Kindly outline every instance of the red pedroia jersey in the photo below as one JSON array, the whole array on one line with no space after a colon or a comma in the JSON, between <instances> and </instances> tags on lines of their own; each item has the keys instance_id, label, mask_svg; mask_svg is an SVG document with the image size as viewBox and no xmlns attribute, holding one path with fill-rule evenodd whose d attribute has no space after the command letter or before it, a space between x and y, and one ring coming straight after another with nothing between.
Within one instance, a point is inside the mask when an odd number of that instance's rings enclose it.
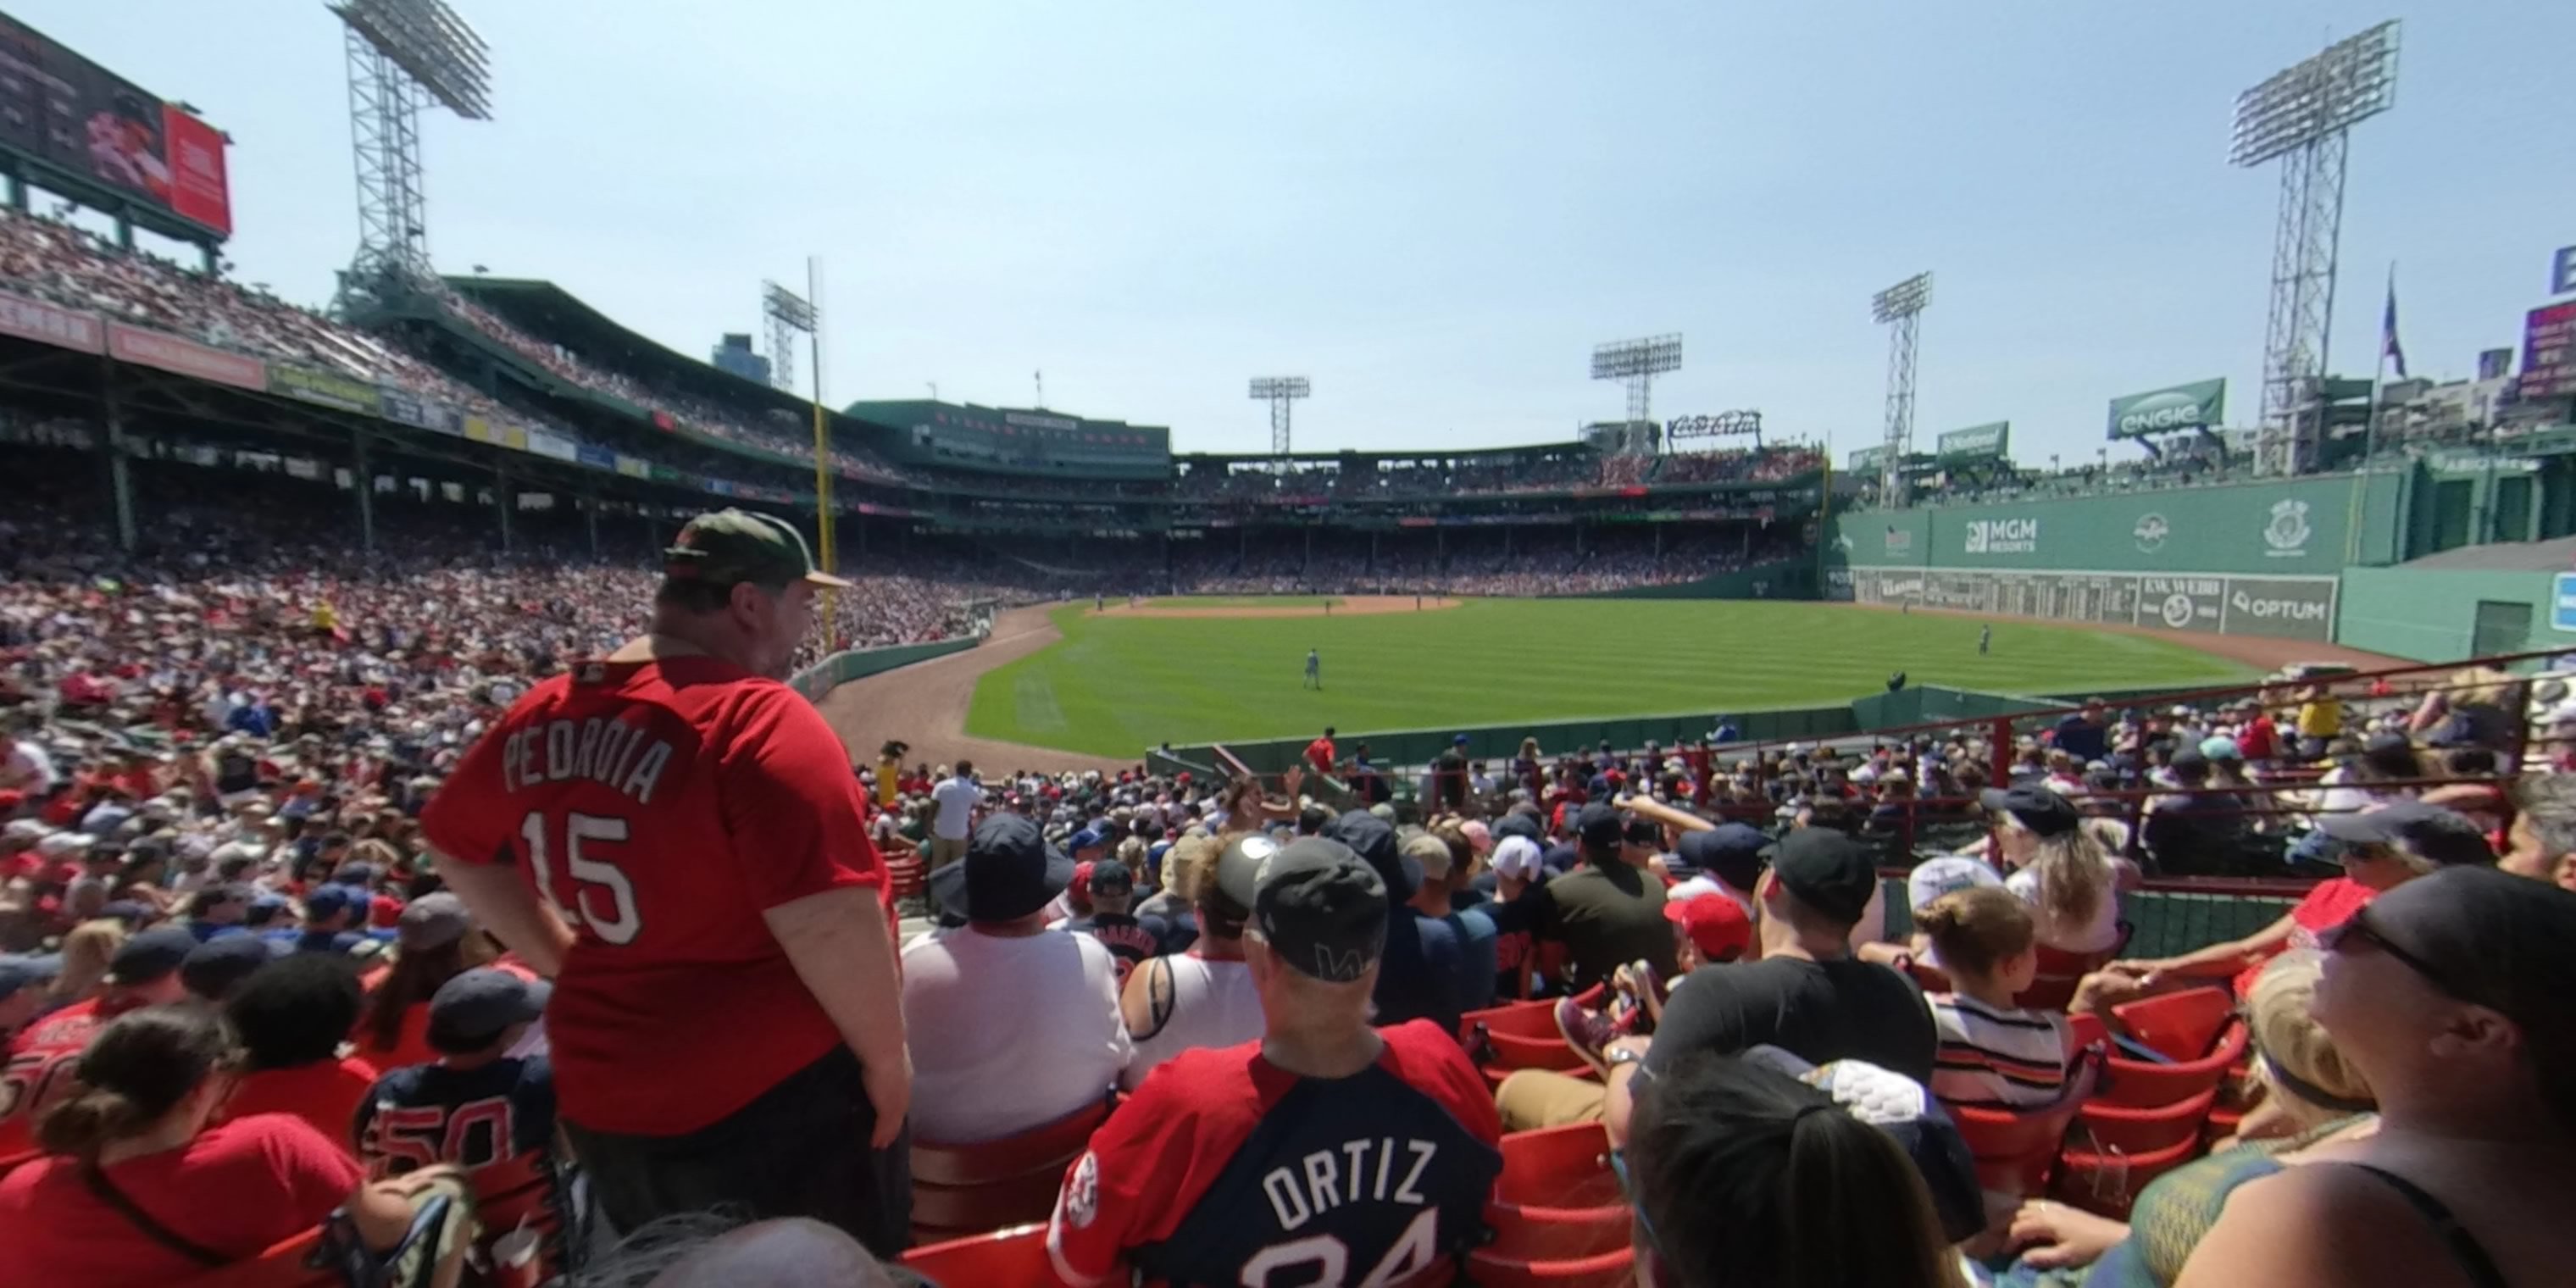
<instances>
[{"instance_id":1,"label":"red pedroia jersey","mask_svg":"<svg viewBox=\"0 0 2576 1288\"><path fill-rule=\"evenodd\" d=\"M439 852L461 863L514 865L577 933L546 1015L563 1117L597 1131L658 1135L685 1134L721 1120L843 1040L769 931L762 911L837 887L874 885L887 898L883 866L865 836L863 799L842 745L812 705L785 685L711 657L685 657L640 663L585 662L534 687L469 751L421 815L423 830Z\"/></svg>"},{"instance_id":2,"label":"red pedroia jersey","mask_svg":"<svg viewBox=\"0 0 2576 1288\"><path fill-rule=\"evenodd\" d=\"M1048 1228L1048 1254L1059 1277L1086 1288L1141 1275L1148 1283L1285 1288L1289 1285L1402 1285L1470 1248L1482 1235L1482 1213L1501 1168L1500 1125L1491 1094L1452 1036L1427 1020L1379 1030L1386 1046L1375 1065L1346 1079L1311 1079L1288 1073L1262 1059L1259 1041L1225 1049L1193 1049L1158 1067L1098 1131L1069 1172Z\"/></svg>"}]
</instances>

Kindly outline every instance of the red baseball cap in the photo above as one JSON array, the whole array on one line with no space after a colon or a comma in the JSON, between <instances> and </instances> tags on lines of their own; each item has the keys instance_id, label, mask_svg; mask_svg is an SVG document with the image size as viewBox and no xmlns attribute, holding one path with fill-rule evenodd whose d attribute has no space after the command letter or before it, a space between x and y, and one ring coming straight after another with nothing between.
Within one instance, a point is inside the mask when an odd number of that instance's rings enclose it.
<instances>
[{"instance_id":1,"label":"red baseball cap","mask_svg":"<svg viewBox=\"0 0 2576 1288\"><path fill-rule=\"evenodd\" d=\"M1727 962L1740 959L1751 946L1753 933L1751 921L1740 904L1724 893L1701 893L1687 900L1666 902L1663 908L1665 918L1682 928L1702 957L1711 962Z\"/></svg>"}]
</instances>

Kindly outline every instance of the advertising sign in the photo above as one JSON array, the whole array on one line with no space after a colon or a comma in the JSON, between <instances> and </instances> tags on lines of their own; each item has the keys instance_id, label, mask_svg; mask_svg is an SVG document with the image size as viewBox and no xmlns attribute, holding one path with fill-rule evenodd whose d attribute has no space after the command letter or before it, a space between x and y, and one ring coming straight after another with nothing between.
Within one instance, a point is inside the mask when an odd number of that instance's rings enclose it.
<instances>
[{"instance_id":1,"label":"advertising sign","mask_svg":"<svg viewBox=\"0 0 2576 1288\"><path fill-rule=\"evenodd\" d=\"M94 315L0 291L0 333L86 353L100 353L104 343L101 319Z\"/></svg>"},{"instance_id":2,"label":"advertising sign","mask_svg":"<svg viewBox=\"0 0 2576 1288\"><path fill-rule=\"evenodd\" d=\"M1882 446L1857 449L1849 457L1847 469L1857 472L1876 472L1882 469L1886 458L1886 448Z\"/></svg>"},{"instance_id":3,"label":"advertising sign","mask_svg":"<svg viewBox=\"0 0 2576 1288\"><path fill-rule=\"evenodd\" d=\"M2553 580L2551 626L2555 631L2576 633L2576 573L2558 573Z\"/></svg>"},{"instance_id":4,"label":"advertising sign","mask_svg":"<svg viewBox=\"0 0 2576 1288\"><path fill-rule=\"evenodd\" d=\"M2558 249L2553 259L2553 265L2551 281L2551 294L2558 295L2576 293L2576 245Z\"/></svg>"},{"instance_id":5,"label":"advertising sign","mask_svg":"<svg viewBox=\"0 0 2576 1288\"><path fill-rule=\"evenodd\" d=\"M2079 572L2015 572L1857 567L1849 570L1852 599L1864 603L1916 603L1929 606L2056 620L2324 641L2331 637L2337 584L2335 577L2273 577L2194 573L2168 575ZM2576 588L2571 588L2565 613L2576 631Z\"/></svg>"},{"instance_id":6,"label":"advertising sign","mask_svg":"<svg viewBox=\"0 0 2576 1288\"><path fill-rule=\"evenodd\" d=\"M2481 350L2478 359L2478 380L2485 381L2505 379L2510 373L2514 350L2507 348Z\"/></svg>"},{"instance_id":7,"label":"advertising sign","mask_svg":"<svg viewBox=\"0 0 2576 1288\"><path fill-rule=\"evenodd\" d=\"M1979 460L2000 460L2008 455L2009 422L1997 422L1948 432L1937 438L1937 455L1943 463Z\"/></svg>"},{"instance_id":8,"label":"advertising sign","mask_svg":"<svg viewBox=\"0 0 2576 1288\"><path fill-rule=\"evenodd\" d=\"M274 363L268 370L271 391L301 401L366 415L378 414L381 404L381 393L375 385L332 372Z\"/></svg>"},{"instance_id":9,"label":"advertising sign","mask_svg":"<svg viewBox=\"0 0 2576 1288\"><path fill-rule=\"evenodd\" d=\"M0 15L0 147L33 159L75 181L127 199L141 201L226 237L231 231L222 133L6 15Z\"/></svg>"},{"instance_id":10,"label":"advertising sign","mask_svg":"<svg viewBox=\"0 0 2576 1288\"><path fill-rule=\"evenodd\" d=\"M106 329L107 352L118 362L151 367L201 380L257 391L269 390L265 363L256 358L221 350L161 332L110 321Z\"/></svg>"},{"instance_id":11,"label":"advertising sign","mask_svg":"<svg viewBox=\"0 0 2576 1288\"><path fill-rule=\"evenodd\" d=\"M1760 434L1759 419L1736 413L1722 416L1694 415L1677 417L1667 422L1666 432L1669 437L1735 435Z\"/></svg>"},{"instance_id":12,"label":"advertising sign","mask_svg":"<svg viewBox=\"0 0 2576 1288\"><path fill-rule=\"evenodd\" d=\"M2576 393L2576 301L2535 308L2527 314L2519 389L2522 399L2551 398Z\"/></svg>"},{"instance_id":13,"label":"advertising sign","mask_svg":"<svg viewBox=\"0 0 2576 1288\"><path fill-rule=\"evenodd\" d=\"M2112 440L2135 438L2181 430L2217 426L2224 420L2225 379L2202 381L2114 399L2109 404L2107 437Z\"/></svg>"},{"instance_id":14,"label":"advertising sign","mask_svg":"<svg viewBox=\"0 0 2576 1288\"><path fill-rule=\"evenodd\" d=\"M1972 519L1963 526L1963 553L1973 555L2024 554L2035 553L2039 550L2040 523L2038 518Z\"/></svg>"},{"instance_id":15,"label":"advertising sign","mask_svg":"<svg viewBox=\"0 0 2576 1288\"><path fill-rule=\"evenodd\" d=\"M2223 633L2285 637L2319 641L2330 640L2333 629L2333 582L2313 579L2237 577L2227 579L2226 608L2219 627Z\"/></svg>"},{"instance_id":16,"label":"advertising sign","mask_svg":"<svg viewBox=\"0 0 2576 1288\"><path fill-rule=\"evenodd\" d=\"M463 434L462 413L448 404L426 400L390 387L379 390L380 415L386 420L449 435Z\"/></svg>"}]
</instances>

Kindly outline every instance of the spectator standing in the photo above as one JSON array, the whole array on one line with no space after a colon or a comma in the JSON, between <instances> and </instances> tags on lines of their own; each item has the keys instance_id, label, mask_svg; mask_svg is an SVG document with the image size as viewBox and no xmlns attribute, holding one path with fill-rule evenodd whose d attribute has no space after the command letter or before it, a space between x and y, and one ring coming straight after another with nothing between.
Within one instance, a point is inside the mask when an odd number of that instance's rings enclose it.
<instances>
[{"instance_id":1,"label":"spectator standing","mask_svg":"<svg viewBox=\"0 0 2576 1288\"><path fill-rule=\"evenodd\" d=\"M864 836L865 807L841 743L810 704L783 683L811 626L814 591L848 584L815 571L802 538L785 521L730 509L693 518L666 552L651 634L536 685L469 751L421 817L441 874L479 922L539 974L559 980L547 1023L563 1121L614 1227L630 1231L661 1215L734 1203L761 1217L812 1215L891 1255L909 1238L909 1162L900 1138L911 1095L884 870Z\"/></svg>"},{"instance_id":2,"label":"spectator standing","mask_svg":"<svg viewBox=\"0 0 2576 1288\"><path fill-rule=\"evenodd\" d=\"M1261 863L1279 848L1268 836L1250 833L1237 835L1217 854L1209 871L1200 873L1194 858L1189 867L1200 935L1185 952L1152 958L1130 976L1122 993L1122 1016L1133 1046L1119 1085L1133 1092L1153 1069L1189 1049L1230 1047L1259 1038L1264 1028L1260 1000L1244 956L1243 938ZM1183 846L1204 842L1205 838L1186 838Z\"/></svg>"},{"instance_id":3,"label":"spectator standing","mask_svg":"<svg viewBox=\"0 0 2576 1288\"><path fill-rule=\"evenodd\" d=\"M1423 1021L1376 1029L1370 1025L1371 983L1394 908L1375 867L1339 842L1303 837L1261 862L1246 954L1267 1025L1260 1043L1182 1053L1145 1081L1098 1131L1067 1177L1046 1235L1050 1261L1066 1282L1088 1288L1133 1274L1173 1283L1295 1282L1397 1284L1419 1279L1465 1251L1482 1235L1482 1211L1501 1167L1493 1103L1450 1032Z\"/></svg>"},{"instance_id":4,"label":"spectator standing","mask_svg":"<svg viewBox=\"0 0 2576 1288\"><path fill-rule=\"evenodd\" d=\"M1334 739L1336 730L1328 726L1319 737L1310 742L1303 753L1306 763L1317 775L1329 777L1334 774L1337 762Z\"/></svg>"},{"instance_id":5,"label":"spectator standing","mask_svg":"<svg viewBox=\"0 0 2576 1288\"><path fill-rule=\"evenodd\" d=\"M550 1066L544 1054L515 1057L509 1054L541 1016L552 987L499 969L481 968L460 972L440 986L428 1003L427 1039L435 1054L431 1062L390 1069L361 1098L351 1132L371 1177L395 1175L446 1162L471 1170L551 1148L555 1132L555 1098Z\"/></svg>"},{"instance_id":6,"label":"spectator standing","mask_svg":"<svg viewBox=\"0 0 2576 1288\"><path fill-rule=\"evenodd\" d=\"M959 760L951 776L939 783L931 793L936 808L931 837L931 866L935 870L956 862L964 856L976 811L983 803L983 793L973 776L971 761Z\"/></svg>"},{"instance_id":7,"label":"spectator standing","mask_svg":"<svg viewBox=\"0 0 2576 1288\"><path fill-rule=\"evenodd\" d=\"M1047 928L1047 905L1071 881L1073 861L1047 844L1034 821L1002 813L978 823L964 859L933 875L932 891L946 912L964 923L917 938L902 953L902 999L918 1088L913 1108L915 1130L922 1139L960 1145L996 1140L1059 1120L1105 1098L1128 1059L1131 1044L1121 1019L1116 960L1097 938Z\"/></svg>"},{"instance_id":8,"label":"spectator standing","mask_svg":"<svg viewBox=\"0 0 2576 1288\"><path fill-rule=\"evenodd\" d=\"M1435 758L1432 767L1436 790L1432 797L1435 807L1444 812L1456 813L1464 810L1469 790L1469 766L1464 750L1470 740L1464 733L1453 736L1452 743Z\"/></svg>"}]
</instances>

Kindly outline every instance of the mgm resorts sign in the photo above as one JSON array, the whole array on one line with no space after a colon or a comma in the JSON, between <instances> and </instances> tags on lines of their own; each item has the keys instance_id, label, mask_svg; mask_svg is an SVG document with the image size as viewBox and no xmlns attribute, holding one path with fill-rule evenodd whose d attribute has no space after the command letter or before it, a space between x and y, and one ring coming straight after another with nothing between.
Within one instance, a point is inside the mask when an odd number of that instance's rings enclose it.
<instances>
[{"instance_id":1,"label":"mgm resorts sign","mask_svg":"<svg viewBox=\"0 0 2576 1288\"><path fill-rule=\"evenodd\" d=\"M2039 537L2039 521L2035 518L1970 520L1966 525L1963 552L1972 555L2029 554L2037 551Z\"/></svg>"}]
</instances>

